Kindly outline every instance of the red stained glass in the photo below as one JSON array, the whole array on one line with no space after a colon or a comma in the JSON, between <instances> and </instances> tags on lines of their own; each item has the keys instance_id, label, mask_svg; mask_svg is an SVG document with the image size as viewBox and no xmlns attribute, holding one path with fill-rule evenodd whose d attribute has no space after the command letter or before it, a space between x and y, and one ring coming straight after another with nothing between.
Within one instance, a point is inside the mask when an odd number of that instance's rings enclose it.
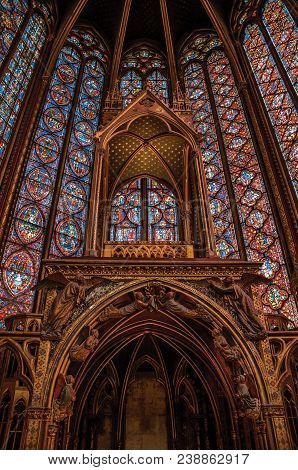
<instances>
[{"instance_id":1,"label":"red stained glass","mask_svg":"<svg viewBox=\"0 0 298 470\"><path fill-rule=\"evenodd\" d=\"M13 221L10 228L2 260L3 266L2 278L0 284L0 298L2 302L6 302L8 307L13 304L21 311L29 311L32 305L34 292L30 289L36 282L39 271L46 231L47 223L51 209L53 192L56 179L59 160L66 131L67 123L71 110L71 101L67 100L56 100L57 96L52 92L62 85L67 88L67 96L73 97L77 78L79 74L80 58L73 50L71 58L71 62L67 62L67 55L63 49L57 60L56 68L51 81L41 117L37 128L22 182L16 207L13 216ZM57 72L61 65L68 65L72 70L72 81L63 82Z\"/></svg>"},{"instance_id":2,"label":"red stained glass","mask_svg":"<svg viewBox=\"0 0 298 470\"><path fill-rule=\"evenodd\" d=\"M215 234L217 253L221 258L239 258L239 254L230 202L217 138L213 115L209 101L202 65L193 63L188 66L185 73L186 86L192 109L194 123L198 132L205 135L201 145L202 154L206 177L210 203L210 207L213 220Z\"/></svg>"},{"instance_id":3,"label":"red stained glass","mask_svg":"<svg viewBox=\"0 0 298 470\"><path fill-rule=\"evenodd\" d=\"M282 79L278 68L271 54L260 29L255 23L246 27L243 44L252 69L268 112L277 138L294 186L298 192L298 166L297 162L298 148L297 138L298 128L298 114Z\"/></svg>"},{"instance_id":4,"label":"red stained glass","mask_svg":"<svg viewBox=\"0 0 298 470\"><path fill-rule=\"evenodd\" d=\"M263 262L262 271L264 275L272 280L272 285L268 288L263 287L260 289L265 311L269 312L278 311L293 319L296 314L293 298L290 294L289 280L286 272L285 263L266 190L242 106L228 60L223 52L215 51L208 57L208 70L210 77L224 142L240 220L242 226L244 241L246 246L248 259Z\"/></svg>"},{"instance_id":5,"label":"red stained glass","mask_svg":"<svg viewBox=\"0 0 298 470\"><path fill-rule=\"evenodd\" d=\"M298 92L298 66L297 55L298 33L297 27L290 13L282 0L267 0L264 5L262 15L262 19L265 26L275 47L292 82Z\"/></svg>"},{"instance_id":6,"label":"red stained glass","mask_svg":"<svg viewBox=\"0 0 298 470\"><path fill-rule=\"evenodd\" d=\"M110 241L123 242L137 242L141 240L147 240L153 242L177 241L179 238L178 234L177 205L176 200L172 192L163 184L155 180L144 178L124 185L116 194L112 203L111 212Z\"/></svg>"}]
</instances>

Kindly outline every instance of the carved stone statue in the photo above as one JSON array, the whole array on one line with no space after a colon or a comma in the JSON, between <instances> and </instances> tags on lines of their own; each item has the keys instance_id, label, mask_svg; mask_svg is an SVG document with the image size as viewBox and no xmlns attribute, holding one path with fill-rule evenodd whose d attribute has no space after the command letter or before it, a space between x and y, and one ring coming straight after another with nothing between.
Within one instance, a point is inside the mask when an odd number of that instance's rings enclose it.
<instances>
[{"instance_id":1,"label":"carved stone statue","mask_svg":"<svg viewBox=\"0 0 298 470\"><path fill-rule=\"evenodd\" d=\"M89 336L84 340L82 344L76 345L70 350L70 355L69 353L70 360L77 362L84 362L87 358L94 350L98 344L99 342L99 333L97 329L92 329L90 332Z\"/></svg>"},{"instance_id":2,"label":"carved stone statue","mask_svg":"<svg viewBox=\"0 0 298 470\"><path fill-rule=\"evenodd\" d=\"M239 401L239 415L242 417L246 417L254 419L258 419L260 414L260 403L258 398L253 398L250 393L247 384L247 377L242 374L235 377L236 391L236 397Z\"/></svg>"},{"instance_id":3,"label":"carved stone statue","mask_svg":"<svg viewBox=\"0 0 298 470\"><path fill-rule=\"evenodd\" d=\"M240 350L238 346L230 346L223 334L222 329L222 328L216 325L214 329L212 331L213 341L215 348L224 358L227 362L233 362L241 358L241 354Z\"/></svg>"},{"instance_id":4,"label":"carved stone statue","mask_svg":"<svg viewBox=\"0 0 298 470\"><path fill-rule=\"evenodd\" d=\"M264 278L263 276L257 275L244 274L240 281L236 282L230 277L225 278L222 283L218 278L209 280L209 284L219 293L225 296L233 314L244 332L247 338L256 341L266 338L266 333L263 326L260 321L252 299L245 290L249 285L254 284L269 283L268 279Z\"/></svg>"},{"instance_id":5,"label":"carved stone statue","mask_svg":"<svg viewBox=\"0 0 298 470\"><path fill-rule=\"evenodd\" d=\"M104 311L99 319L100 322L104 322L110 319L116 319L128 316L132 314L142 310L148 307L149 303L145 301L145 296L140 290L134 293L135 300L131 303L122 307L117 307L113 305L108 306Z\"/></svg>"},{"instance_id":6,"label":"carved stone statue","mask_svg":"<svg viewBox=\"0 0 298 470\"><path fill-rule=\"evenodd\" d=\"M70 318L75 308L81 304L86 298L89 292L94 288L106 281L104 278L93 278L86 280L83 275L79 275L76 279L70 281L61 273L55 273L48 276L37 285L35 289L39 290L46 289L60 289L51 307L47 321L43 326L42 336L48 339L56 340L60 339L63 328Z\"/></svg>"},{"instance_id":7,"label":"carved stone statue","mask_svg":"<svg viewBox=\"0 0 298 470\"><path fill-rule=\"evenodd\" d=\"M166 293L165 294L162 300L159 300L159 303L162 307L164 309L168 312L173 314L178 315L189 318L195 318L199 316L199 311L195 309L190 309L175 300L175 293L174 291L170 291Z\"/></svg>"},{"instance_id":8,"label":"carved stone statue","mask_svg":"<svg viewBox=\"0 0 298 470\"><path fill-rule=\"evenodd\" d=\"M57 422L61 421L68 417L72 416L73 412L73 406L76 396L73 386L74 382L74 379L72 375L67 375L65 378L63 375L59 375L54 393L53 411L54 419Z\"/></svg>"}]
</instances>

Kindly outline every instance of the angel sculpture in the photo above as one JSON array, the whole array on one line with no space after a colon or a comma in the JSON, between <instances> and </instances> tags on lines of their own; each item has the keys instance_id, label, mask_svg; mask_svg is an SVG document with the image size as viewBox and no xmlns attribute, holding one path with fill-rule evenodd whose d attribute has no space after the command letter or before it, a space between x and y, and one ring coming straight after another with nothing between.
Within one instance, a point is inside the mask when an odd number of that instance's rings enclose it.
<instances>
[{"instance_id":1,"label":"angel sculpture","mask_svg":"<svg viewBox=\"0 0 298 470\"><path fill-rule=\"evenodd\" d=\"M68 417L72 416L73 410L73 406L76 396L73 386L74 382L74 377L71 375L67 375L65 378L61 373L58 378L54 393L53 408L54 420L58 422L63 420Z\"/></svg>"},{"instance_id":2,"label":"angel sculpture","mask_svg":"<svg viewBox=\"0 0 298 470\"><path fill-rule=\"evenodd\" d=\"M243 374L239 374L241 375L236 376L234 380L236 385L236 397L239 401L239 407L240 413L239 413L241 417L246 417L254 419L258 419L260 414L260 403L258 399L252 397L247 384L247 376Z\"/></svg>"},{"instance_id":3,"label":"angel sculpture","mask_svg":"<svg viewBox=\"0 0 298 470\"><path fill-rule=\"evenodd\" d=\"M266 333L263 326L260 321L252 299L245 289L253 284L257 285L263 283L268 284L270 281L266 278L260 275L248 274L243 274L240 280L236 282L232 277L226 277L221 284L220 278L213 278L209 280L209 284L213 287L215 291L225 296L233 314L248 338L254 341L258 341L266 337Z\"/></svg>"},{"instance_id":4,"label":"angel sculpture","mask_svg":"<svg viewBox=\"0 0 298 470\"><path fill-rule=\"evenodd\" d=\"M227 362L233 362L241 358L241 354L240 350L238 346L231 346L227 341L223 334L222 328L216 325L212 331L213 342L216 350L222 355Z\"/></svg>"},{"instance_id":5,"label":"angel sculpture","mask_svg":"<svg viewBox=\"0 0 298 470\"><path fill-rule=\"evenodd\" d=\"M54 300L49 313L47 321L43 328L43 336L49 339L55 339L59 340L61 336L62 330L68 321L74 309L84 301L91 290L105 282L106 278L93 278L86 280L83 275L79 275L76 279L70 281L61 273L55 273L48 276L36 285L35 289L39 290L52 288L57 289L61 289Z\"/></svg>"},{"instance_id":6,"label":"angel sculpture","mask_svg":"<svg viewBox=\"0 0 298 470\"><path fill-rule=\"evenodd\" d=\"M96 329L92 329L87 337L81 344L73 346L70 351L70 355L69 353L70 360L77 362L84 362L87 358L94 350L98 344L99 342L99 331ZM89 328L88 331L89 333Z\"/></svg>"},{"instance_id":7,"label":"angel sculpture","mask_svg":"<svg viewBox=\"0 0 298 470\"><path fill-rule=\"evenodd\" d=\"M195 309L190 309L186 307L180 303L175 300L175 293L174 291L170 291L164 294L164 300L159 300L160 305L168 312L176 315L180 315L184 317L191 318L195 318L199 316L199 311Z\"/></svg>"},{"instance_id":8,"label":"angel sculpture","mask_svg":"<svg viewBox=\"0 0 298 470\"><path fill-rule=\"evenodd\" d=\"M143 310L149 306L149 302L145 302L145 296L140 290L134 293L135 300L131 303L122 307L117 307L113 305L107 307L102 314L99 319L100 322L104 322L110 319L116 319L128 316L139 311Z\"/></svg>"}]
</instances>

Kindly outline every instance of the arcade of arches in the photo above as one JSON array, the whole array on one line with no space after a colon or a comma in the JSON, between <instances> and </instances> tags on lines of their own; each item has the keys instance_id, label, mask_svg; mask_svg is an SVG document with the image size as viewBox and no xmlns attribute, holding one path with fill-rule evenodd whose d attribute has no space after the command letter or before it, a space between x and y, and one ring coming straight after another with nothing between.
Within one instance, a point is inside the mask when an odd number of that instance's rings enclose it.
<instances>
[{"instance_id":1,"label":"arcade of arches","mask_svg":"<svg viewBox=\"0 0 298 470\"><path fill-rule=\"evenodd\" d=\"M0 266L0 448L5 449L298 449L298 396L297 233L297 62L294 55L298 37L294 20L297 9L293 0L79 0L60 2L53 0L0 0Z\"/></svg>"}]
</instances>

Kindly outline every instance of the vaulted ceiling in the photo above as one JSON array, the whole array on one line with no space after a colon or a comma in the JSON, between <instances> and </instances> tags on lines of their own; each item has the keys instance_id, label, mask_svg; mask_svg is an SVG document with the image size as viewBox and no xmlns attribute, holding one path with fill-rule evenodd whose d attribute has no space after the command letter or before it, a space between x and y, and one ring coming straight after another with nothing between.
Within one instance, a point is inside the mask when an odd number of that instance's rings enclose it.
<instances>
[{"instance_id":1,"label":"vaulted ceiling","mask_svg":"<svg viewBox=\"0 0 298 470\"><path fill-rule=\"evenodd\" d=\"M217 11L219 16L228 24L234 0L166 0L166 3L174 46L177 49L185 37L193 31L200 28L213 29L212 22L206 10L206 4L211 4ZM137 41L145 39L154 43L162 50L166 53L166 48L161 10L160 5L160 0L132 0L124 42L124 50ZM88 0L80 16L79 20L93 25L106 40L112 52L113 51L118 33L125 0ZM58 1L58 7L61 19L75 4L74 0L65 0L62 2Z\"/></svg>"}]
</instances>

